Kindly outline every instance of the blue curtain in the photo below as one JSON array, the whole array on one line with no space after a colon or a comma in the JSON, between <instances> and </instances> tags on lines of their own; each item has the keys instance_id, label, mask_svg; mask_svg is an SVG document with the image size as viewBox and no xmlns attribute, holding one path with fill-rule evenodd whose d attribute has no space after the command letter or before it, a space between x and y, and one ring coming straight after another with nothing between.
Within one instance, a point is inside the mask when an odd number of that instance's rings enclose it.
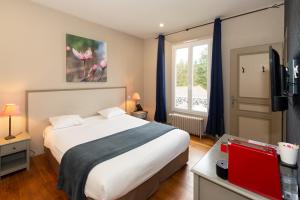
<instances>
[{"instance_id":1,"label":"blue curtain","mask_svg":"<svg viewBox=\"0 0 300 200\"><path fill-rule=\"evenodd\" d=\"M213 42L212 55L211 78L210 100L209 105L208 122L207 120L206 134L214 136L221 136L225 133L224 126L224 113L223 90L222 70L221 41L221 22L220 18L216 18L214 24Z\"/></svg>"},{"instance_id":2,"label":"blue curtain","mask_svg":"<svg viewBox=\"0 0 300 200\"><path fill-rule=\"evenodd\" d=\"M155 118L154 116L155 121L159 122L163 122L163 123L167 121L166 112L166 103L165 84L165 49L164 51L165 43L165 36L163 35L159 35L158 40L158 45L157 62L157 66L156 85L156 105Z\"/></svg>"}]
</instances>

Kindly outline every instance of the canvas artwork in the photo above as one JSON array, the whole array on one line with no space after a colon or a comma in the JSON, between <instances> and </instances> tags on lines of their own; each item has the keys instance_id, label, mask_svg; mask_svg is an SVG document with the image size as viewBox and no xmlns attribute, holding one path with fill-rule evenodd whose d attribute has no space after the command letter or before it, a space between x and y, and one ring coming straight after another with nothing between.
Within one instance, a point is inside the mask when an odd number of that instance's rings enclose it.
<instances>
[{"instance_id":1,"label":"canvas artwork","mask_svg":"<svg viewBox=\"0 0 300 200\"><path fill-rule=\"evenodd\" d=\"M67 34L66 37L66 78L67 82L107 82L107 47L106 42L102 41L97 41L69 34Z\"/></svg>"}]
</instances>

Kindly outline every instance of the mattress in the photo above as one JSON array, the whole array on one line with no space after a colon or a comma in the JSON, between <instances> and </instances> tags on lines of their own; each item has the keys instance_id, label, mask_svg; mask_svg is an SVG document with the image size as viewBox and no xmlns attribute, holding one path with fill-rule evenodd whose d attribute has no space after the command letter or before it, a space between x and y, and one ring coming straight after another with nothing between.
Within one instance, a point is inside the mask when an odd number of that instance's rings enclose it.
<instances>
[{"instance_id":1,"label":"mattress","mask_svg":"<svg viewBox=\"0 0 300 200\"><path fill-rule=\"evenodd\" d=\"M189 134L183 130L175 129L158 138L147 143L137 148L118 156L97 165L89 173L85 187L85 195L93 199L102 200L107 200L116 199L123 196L150 178L171 161L186 150L189 144ZM55 130L50 126L45 129L44 134L44 146L48 148L59 164L65 152L74 146L97 139L149 123L149 122L126 114L109 119L104 118L99 115L84 119L83 125Z\"/></svg>"}]
</instances>

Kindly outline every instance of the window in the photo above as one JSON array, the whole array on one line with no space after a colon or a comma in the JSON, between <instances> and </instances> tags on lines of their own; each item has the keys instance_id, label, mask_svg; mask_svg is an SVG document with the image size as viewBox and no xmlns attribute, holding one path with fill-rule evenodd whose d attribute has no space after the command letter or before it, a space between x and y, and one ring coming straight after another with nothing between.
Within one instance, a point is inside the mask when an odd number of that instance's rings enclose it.
<instances>
[{"instance_id":1,"label":"window","mask_svg":"<svg viewBox=\"0 0 300 200\"><path fill-rule=\"evenodd\" d=\"M206 40L196 41L173 46L173 57L172 98L172 106L174 111L198 114L206 114L208 110L209 85L211 56L211 38Z\"/></svg>"}]
</instances>

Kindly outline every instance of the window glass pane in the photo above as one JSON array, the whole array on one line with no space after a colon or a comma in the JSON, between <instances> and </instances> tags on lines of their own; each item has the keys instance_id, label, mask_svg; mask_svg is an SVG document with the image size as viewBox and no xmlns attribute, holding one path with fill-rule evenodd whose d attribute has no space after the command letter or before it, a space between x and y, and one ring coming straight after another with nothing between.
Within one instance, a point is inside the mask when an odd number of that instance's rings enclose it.
<instances>
[{"instance_id":1,"label":"window glass pane","mask_svg":"<svg viewBox=\"0 0 300 200\"><path fill-rule=\"evenodd\" d=\"M184 109L188 109L188 48L183 48L179 49L176 49L175 60L176 79L175 88L175 107L177 108Z\"/></svg>"},{"instance_id":2,"label":"window glass pane","mask_svg":"<svg viewBox=\"0 0 300 200\"><path fill-rule=\"evenodd\" d=\"M192 59L193 67L192 65L193 70L193 74L192 99L192 110L194 111L207 112L208 104L207 90L208 78L208 48L208 44L204 44L206 45L194 46L193 49L193 61Z\"/></svg>"}]
</instances>

